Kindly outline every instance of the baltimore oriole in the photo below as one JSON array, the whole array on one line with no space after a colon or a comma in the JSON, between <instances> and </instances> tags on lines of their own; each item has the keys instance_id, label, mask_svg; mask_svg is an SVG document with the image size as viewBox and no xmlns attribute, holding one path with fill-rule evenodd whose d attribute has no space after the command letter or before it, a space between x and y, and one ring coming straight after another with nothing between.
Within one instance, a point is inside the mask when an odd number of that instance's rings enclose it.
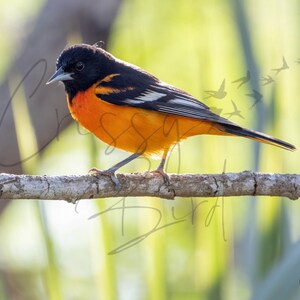
<instances>
[{"instance_id":1,"label":"baltimore oriole","mask_svg":"<svg viewBox=\"0 0 300 300\"><path fill-rule=\"evenodd\" d=\"M205 105L189 94L171 85L161 81L149 73L138 67L118 59L95 45L80 44L66 48L60 55L56 64L56 71L48 82L59 81L64 82L68 106L73 118L100 139L110 145L132 153L131 156L105 171L94 170L110 175L113 181L118 185L118 181L115 176L115 171L140 155L161 157L161 161L156 171L166 176L164 172L164 166L169 149L175 144L188 137L203 134L237 136L246 137L257 141L281 147L290 150L296 150L295 146L265 134L243 128L232 122L214 113Z\"/></svg>"}]
</instances>

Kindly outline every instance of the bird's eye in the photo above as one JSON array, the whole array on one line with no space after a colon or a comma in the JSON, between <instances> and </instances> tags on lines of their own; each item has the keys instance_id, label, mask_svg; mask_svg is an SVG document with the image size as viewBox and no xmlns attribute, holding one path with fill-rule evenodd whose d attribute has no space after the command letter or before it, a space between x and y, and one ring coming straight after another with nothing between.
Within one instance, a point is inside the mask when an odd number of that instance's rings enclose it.
<instances>
[{"instance_id":1,"label":"bird's eye","mask_svg":"<svg viewBox=\"0 0 300 300\"><path fill-rule=\"evenodd\" d=\"M78 71L82 71L83 70L85 66L83 62L77 62L75 66L75 69Z\"/></svg>"}]
</instances>

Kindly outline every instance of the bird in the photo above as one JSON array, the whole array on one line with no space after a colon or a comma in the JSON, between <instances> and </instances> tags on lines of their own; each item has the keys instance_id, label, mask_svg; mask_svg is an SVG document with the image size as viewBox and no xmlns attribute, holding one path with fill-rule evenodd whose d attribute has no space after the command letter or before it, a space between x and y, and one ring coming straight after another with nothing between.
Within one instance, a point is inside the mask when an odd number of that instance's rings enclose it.
<instances>
[{"instance_id":1,"label":"bird","mask_svg":"<svg viewBox=\"0 0 300 300\"><path fill-rule=\"evenodd\" d=\"M102 141L109 145L131 153L130 156L106 170L91 168L92 172L109 176L117 188L120 188L120 183L115 173L120 168L140 156L159 158L160 162L158 168L151 172L158 172L167 180L168 176L164 169L166 159L170 149L179 142L191 136L205 134L227 136L240 136L290 150L296 150L295 146L284 141L256 131L246 129L212 112L209 107L188 93L174 86L164 82L148 72L139 67L121 60L117 58L97 45L77 44L64 49L57 59L55 72L48 80L47 84L59 81L63 82L65 90L68 107L73 118Z\"/></svg>"},{"instance_id":2,"label":"bird","mask_svg":"<svg viewBox=\"0 0 300 300\"><path fill-rule=\"evenodd\" d=\"M251 77L250 71L248 69L246 76L239 78L231 82L234 83L240 83L237 88L240 88L241 86L249 81Z\"/></svg>"},{"instance_id":3,"label":"bird","mask_svg":"<svg viewBox=\"0 0 300 300\"><path fill-rule=\"evenodd\" d=\"M277 75L282 71L288 69L289 69L289 67L286 61L284 55L282 58L282 66L279 68L275 68L271 70L274 71L276 74Z\"/></svg>"},{"instance_id":4,"label":"bird","mask_svg":"<svg viewBox=\"0 0 300 300\"><path fill-rule=\"evenodd\" d=\"M228 119L232 117L233 116L238 116L243 119L245 118L241 115L241 110L238 109L236 104L235 104L233 100L231 100L234 110L235 111L233 111L229 113L225 113L224 115L228 115Z\"/></svg>"},{"instance_id":5,"label":"bird","mask_svg":"<svg viewBox=\"0 0 300 300\"><path fill-rule=\"evenodd\" d=\"M299 58L294 61L298 64L300 64L300 58Z\"/></svg>"},{"instance_id":6,"label":"bird","mask_svg":"<svg viewBox=\"0 0 300 300\"><path fill-rule=\"evenodd\" d=\"M221 84L218 90L216 91L210 90L204 91L210 96L205 97L204 99L210 98L211 97L219 99L223 99L227 94L227 92L225 90L225 79L224 79Z\"/></svg>"},{"instance_id":7,"label":"bird","mask_svg":"<svg viewBox=\"0 0 300 300\"><path fill-rule=\"evenodd\" d=\"M266 75L268 76L262 77L261 81L263 82L263 86L266 85L270 84L270 83L274 82L274 80L270 75Z\"/></svg>"},{"instance_id":8,"label":"bird","mask_svg":"<svg viewBox=\"0 0 300 300\"><path fill-rule=\"evenodd\" d=\"M254 89L252 89L253 93L249 94L251 93L245 94L245 95L250 97L254 99L255 100L254 104L249 108L252 108L258 103L262 101L262 99L263 95L258 91Z\"/></svg>"}]
</instances>

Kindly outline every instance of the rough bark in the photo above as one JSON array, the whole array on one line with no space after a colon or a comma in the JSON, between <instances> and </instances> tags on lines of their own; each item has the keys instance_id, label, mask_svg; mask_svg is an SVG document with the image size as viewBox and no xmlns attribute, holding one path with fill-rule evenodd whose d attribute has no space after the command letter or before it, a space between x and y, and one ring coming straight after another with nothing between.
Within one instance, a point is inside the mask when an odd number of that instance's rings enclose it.
<instances>
[{"instance_id":1,"label":"rough bark","mask_svg":"<svg viewBox=\"0 0 300 300\"><path fill-rule=\"evenodd\" d=\"M243 196L247 195L254 196L280 196L289 198L295 200L300 196L300 174L281 174L259 173L247 171L240 173L210 174L203 174L169 175L169 183L166 183L163 177L159 174L154 172L129 174L118 174L117 176L121 184L121 188L117 190L110 178L104 175L97 175L92 174L79 176L36 176L22 175L0 174L0 198L25 199L64 200L72 202L81 199L101 198L112 197L143 196L158 197L168 199L173 199L176 197L204 197Z\"/></svg>"},{"instance_id":2,"label":"rough bark","mask_svg":"<svg viewBox=\"0 0 300 300\"><path fill-rule=\"evenodd\" d=\"M13 116L11 104L14 99L14 94L18 89L18 81L15 86L9 86L11 80L18 78L22 81L21 85L24 90L39 150L34 155L39 155L43 150L71 121L62 88L55 86L44 86L47 80L54 71L57 57L64 48L72 36L80 37L84 43L94 43L101 40L107 42L113 22L120 6L121 0L88 0L84 1L78 0L51 0L46 3L37 17L32 23L30 32L16 51L16 55L0 87L0 172L20 174L23 172L15 129L15 122ZM0 212L8 202L0 201Z\"/></svg>"}]
</instances>

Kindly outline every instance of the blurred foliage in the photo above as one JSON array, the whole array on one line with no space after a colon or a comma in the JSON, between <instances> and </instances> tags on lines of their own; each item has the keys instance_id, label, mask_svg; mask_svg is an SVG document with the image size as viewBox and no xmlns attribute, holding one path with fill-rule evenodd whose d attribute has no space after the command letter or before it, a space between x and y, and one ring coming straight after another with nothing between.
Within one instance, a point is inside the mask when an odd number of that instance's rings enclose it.
<instances>
[{"instance_id":1,"label":"blurred foliage","mask_svg":"<svg viewBox=\"0 0 300 300\"><path fill-rule=\"evenodd\" d=\"M0 79L2 79L5 74L5 71L9 68L10 62L8 58L12 57L17 54L18 48L24 41L28 32L32 27L32 21L39 11L41 7L44 2L43 0L30 0L26 1L18 0L14 0L10 1L0 0L0 8L1 6L0 15L0 55L6 59L0 59Z\"/></svg>"},{"instance_id":2,"label":"blurred foliage","mask_svg":"<svg viewBox=\"0 0 300 300\"><path fill-rule=\"evenodd\" d=\"M286 199L237 197L222 199L178 199L171 201L144 198L106 199L95 201L81 201L75 206L62 202L14 201L0 217L0 299L201 299L205 300L228 299L300 299L300 268L294 265L300 261L299 245L300 229L298 201L292 202ZM105 47L116 56L146 69L160 78L189 92L231 120L249 128L256 128L300 146L298 117L300 106L297 100L300 65L295 61L300 58L299 32L298 27L300 5L298 1L261 1L255 0L233 1L125 0L112 32L110 42ZM234 172L257 168L264 172L299 172L299 154L263 145L259 149L256 143L240 138L202 136L191 138L175 147L166 167L169 172L211 173ZM105 169L128 155L118 150L106 151L108 147L74 124L59 136L37 160L23 164L27 172L39 174L83 174L92 166ZM32 0L23 14L14 14L24 2L14 1L8 3L1 1L1 9L8 14L2 20L11 31L0 39L0 54L9 56L8 51L20 42L19 25L23 25L37 14L41 3ZM21 152L24 157L35 147L27 112L20 94L14 109ZM156 168L157 162L141 158L123 168L124 173ZM224 79L227 96L223 99L207 98L206 90L217 90ZM254 99L246 95L253 93L253 88L258 88L263 98L254 106ZM250 81L240 86L232 82L247 75L248 69L251 75ZM281 67L283 55L290 68L277 73L272 69ZM266 86L261 78L269 75L275 80ZM2 60L0 77L4 75L8 63ZM233 102L240 111L241 116L228 114L234 110ZM30 141L29 149L24 141Z\"/></svg>"}]
</instances>

